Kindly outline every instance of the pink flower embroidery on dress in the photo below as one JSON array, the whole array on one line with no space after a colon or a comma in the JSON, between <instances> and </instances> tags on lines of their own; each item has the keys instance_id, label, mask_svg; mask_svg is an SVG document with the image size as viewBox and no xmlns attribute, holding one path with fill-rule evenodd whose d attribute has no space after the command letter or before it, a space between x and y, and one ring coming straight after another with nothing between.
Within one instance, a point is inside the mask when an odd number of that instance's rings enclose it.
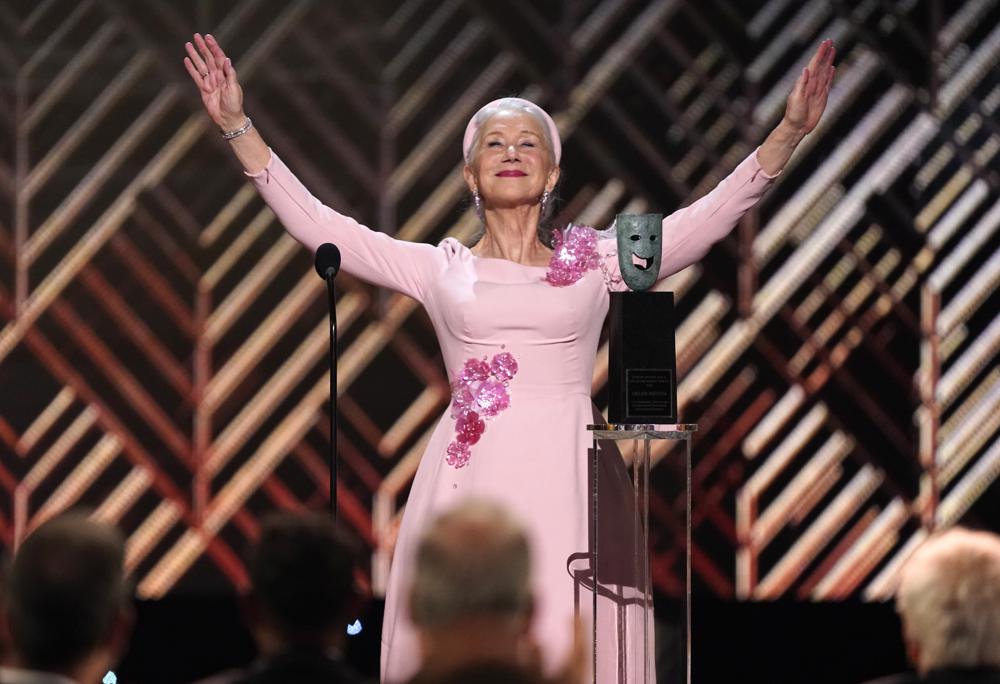
<instances>
[{"instance_id":1,"label":"pink flower embroidery on dress","mask_svg":"<svg viewBox=\"0 0 1000 684\"><path fill-rule=\"evenodd\" d=\"M566 286L577 282L587 271L599 268L602 263L597 249L598 239L596 231L588 226L569 225L565 231L555 231L553 235L553 254L544 280L555 286Z\"/></svg>"},{"instance_id":2,"label":"pink flower embroidery on dress","mask_svg":"<svg viewBox=\"0 0 1000 684\"><path fill-rule=\"evenodd\" d=\"M456 436L448 446L446 462L456 468L461 468L468 464L471 456L470 447L478 442L485 431L485 419L494 417L511 405L507 386L518 370L518 365L514 357L507 351L494 356L491 361L472 359L467 360L452 385L452 408L451 415L456 421Z\"/></svg>"}]
</instances>

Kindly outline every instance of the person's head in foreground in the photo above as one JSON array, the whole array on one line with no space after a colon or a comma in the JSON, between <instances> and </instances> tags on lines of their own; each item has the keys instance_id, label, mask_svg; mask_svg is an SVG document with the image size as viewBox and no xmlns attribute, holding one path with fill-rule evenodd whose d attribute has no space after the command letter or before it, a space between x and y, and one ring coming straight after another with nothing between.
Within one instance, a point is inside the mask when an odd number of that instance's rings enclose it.
<instances>
[{"instance_id":1,"label":"person's head in foreground","mask_svg":"<svg viewBox=\"0 0 1000 684\"><path fill-rule=\"evenodd\" d=\"M318 514L277 513L265 518L258 541L252 547L248 563L252 589L250 604L251 627L259 649L264 657L294 650L322 650L339 644L343 636L346 614L355 599L353 576L354 562L350 543L328 517Z\"/></svg>"},{"instance_id":2,"label":"person's head in foreground","mask_svg":"<svg viewBox=\"0 0 1000 684\"><path fill-rule=\"evenodd\" d=\"M124 538L115 528L90 520L81 513L70 513L46 522L27 538L18 550L12 565L8 589L7 615L13 647L12 664L19 669L58 674L84 684L100 681L122 655L131 629L131 604L124 577Z\"/></svg>"},{"instance_id":3,"label":"person's head in foreground","mask_svg":"<svg viewBox=\"0 0 1000 684\"><path fill-rule=\"evenodd\" d=\"M1000 668L1000 537L994 534L954 528L931 537L915 551L902 570L896 597L897 610L901 617L908 656L922 675L935 670L959 668L963 669Z\"/></svg>"},{"instance_id":4,"label":"person's head in foreground","mask_svg":"<svg viewBox=\"0 0 1000 684\"><path fill-rule=\"evenodd\" d=\"M417 550L415 571L410 596L411 618L419 630L424 660L424 672L435 675L451 671L472 663L497 661L511 663L523 658L528 647L533 608L530 580L531 563L528 540L522 528L502 507L483 501L469 500L435 519L425 533Z\"/></svg>"}]
</instances>

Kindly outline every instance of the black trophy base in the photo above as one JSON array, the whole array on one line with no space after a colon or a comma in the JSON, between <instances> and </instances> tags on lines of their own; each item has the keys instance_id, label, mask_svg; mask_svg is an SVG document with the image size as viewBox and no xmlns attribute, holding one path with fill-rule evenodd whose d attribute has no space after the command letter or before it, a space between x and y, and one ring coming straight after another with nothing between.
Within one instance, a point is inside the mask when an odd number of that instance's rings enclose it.
<instances>
[{"instance_id":1,"label":"black trophy base","mask_svg":"<svg viewBox=\"0 0 1000 684\"><path fill-rule=\"evenodd\" d=\"M672 424L677 423L675 331L673 292L627 292L623 293L611 293L609 316L609 402L608 421L613 424Z\"/></svg>"}]
</instances>

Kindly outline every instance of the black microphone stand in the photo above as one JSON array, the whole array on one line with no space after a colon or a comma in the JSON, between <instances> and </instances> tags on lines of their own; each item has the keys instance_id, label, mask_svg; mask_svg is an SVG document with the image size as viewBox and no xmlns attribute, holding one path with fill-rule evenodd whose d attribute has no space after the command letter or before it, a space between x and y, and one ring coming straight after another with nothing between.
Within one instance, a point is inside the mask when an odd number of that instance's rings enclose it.
<instances>
[{"instance_id":1,"label":"black microphone stand","mask_svg":"<svg viewBox=\"0 0 1000 684\"><path fill-rule=\"evenodd\" d=\"M337 377L337 321L334 288L334 279L331 275L326 281L330 322L330 343L329 362L330 372L329 376L330 406L329 426L330 430L329 460L330 466L330 493L329 500L331 516L336 522L338 513L338 506L337 483L338 479L337 466Z\"/></svg>"},{"instance_id":2,"label":"black microphone stand","mask_svg":"<svg viewBox=\"0 0 1000 684\"><path fill-rule=\"evenodd\" d=\"M334 244L325 243L317 249L315 264L317 271L326 283L330 329L329 366L330 370L329 381L330 405L329 423L330 431L329 456L330 488L329 502L331 516L335 522L338 516L337 475L338 464L337 456L337 323L334 287L334 278L340 266L340 252Z\"/></svg>"}]
</instances>

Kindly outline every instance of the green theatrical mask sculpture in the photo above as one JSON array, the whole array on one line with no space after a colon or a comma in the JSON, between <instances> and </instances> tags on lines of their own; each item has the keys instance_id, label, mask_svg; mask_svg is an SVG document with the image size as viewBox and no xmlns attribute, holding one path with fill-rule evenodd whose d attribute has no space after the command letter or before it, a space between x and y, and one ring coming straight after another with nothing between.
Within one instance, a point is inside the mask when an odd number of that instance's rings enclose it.
<instances>
[{"instance_id":1,"label":"green theatrical mask sculpture","mask_svg":"<svg viewBox=\"0 0 1000 684\"><path fill-rule=\"evenodd\" d=\"M632 291L645 291L655 283L660 268L662 247L662 222L663 218L661 214L619 214L616 219L616 226L619 264L623 279Z\"/></svg>"}]
</instances>

